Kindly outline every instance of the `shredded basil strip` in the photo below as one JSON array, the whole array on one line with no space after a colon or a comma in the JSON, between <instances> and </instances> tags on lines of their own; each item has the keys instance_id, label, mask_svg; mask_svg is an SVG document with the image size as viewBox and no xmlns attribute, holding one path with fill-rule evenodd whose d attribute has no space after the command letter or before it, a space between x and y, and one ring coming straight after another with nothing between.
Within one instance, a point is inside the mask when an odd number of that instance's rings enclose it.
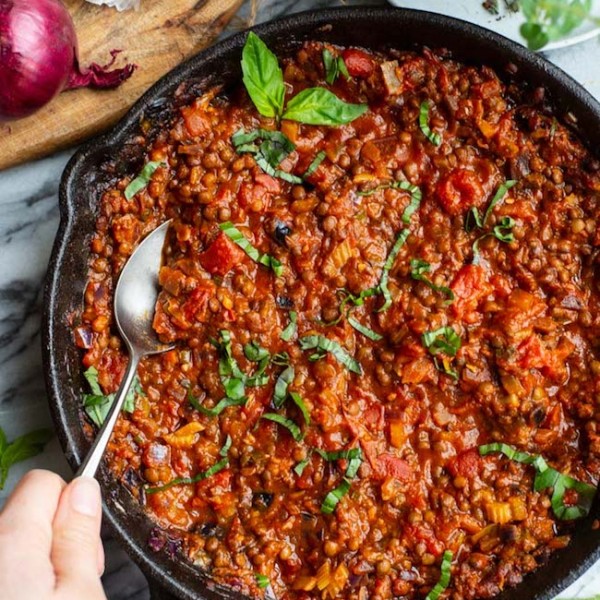
<instances>
[{"instance_id":1,"label":"shredded basil strip","mask_svg":"<svg viewBox=\"0 0 600 600\"><path fill-rule=\"evenodd\" d=\"M457 380L459 376L456 370L452 369L449 365L449 359L437 355L444 354L451 357L455 356L461 346L461 340L459 336L451 326L445 326L435 330L423 333L422 338L423 345L429 350L430 354L434 357L433 361L436 369L448 375Z\"/></svg>"},{"instance_id":2,"label":"shredded basil strip","mask_svg":"<svg viewBox=\"0 0 600 600\"><path fill-rule=\"evenodd\" d=\"M266 588L270 585L270 581L268 577L262 574L257 573L259 574L255 574L256 581L259 588L262 589Z\"/></svg>"},{"instance_id":3,"label":"shredded basil strip","mask_svg":"<svg viewBox=\"0 0 600 600\"><path fill-rule=\"evenodd\" d=\"M345 449L333 451L325 451L321 449L315 449L316 452L325 460L329 462L343 459L348 460L358 458L362 458L362 452L361 448L357 448Z\"/></svg>"},{"instance_id":4,"label":"shredded basil strip","mask_svg":"<svg viewBox=\"0 0 600 600\"><path fill-rule=\"evenodd\" d=\"M540 491L552 487L551 506L556 517L562 520L571 520L587 516L591 508L596 491L594 486L577 480L550 467L540 455L533 455L520 451L505 443L492 443L479 447L479 453L483 456L492 453L500 453L510 459L523 464L532 465L536 470L536 475L534 481L534 491ZM577 493L577 505L564 505L564 495L567 489L574 489Z\"/></svg>"},{"instance_id":5,"label":"shredded basil strip","mask_svg":"<svg viewBox=\"0 0 600 600\"><path fill-rule=\"evenodd\" d=\"M281 425L287 429L290 433L295 441L301 441L304 437L301 430L296 423L291 420L279 414L275 413L266 413L261 416L262 419L266 419L277 423Z\"/></svg>"},{"instance_id":6,"label":"shredded basil strip","mask_svg":"<svg viewBox=\"0 0 600 600\"><path fill-rule=\"evenodd\" d=\"M495 207L504 197L509 190L517 184L517 180L508 180L500 185L485 212L483 219L483 227L486 224L489 217L493 211Z\"/></svg>"},{"instance_id":7,"label":"shredded basil strip","mask_svg":"<svg viewBox=\"0 0 600 600\"><path fill-rule=\"evenodd\" d=\"M296 464L293 469L296 474L300 477L302 474L307 465L309 464L310 460L310 454L309 456Z\"/></svg>"},{"instance_id":8,"label":"shredded basil strip","mask_svg":"<svg viewBox=\"0 0 600 600\"><path fill-rule=\"evenodd\" d=\"M299 409L301 412L305 422L307 426L310 425L311 420L310 417L310 413L304 401L300 395L296 392L293 391L288 394L294 403Z\"/></svg>"},{"instance_id":9,"label":"shredded basil strip","mask_svg":"<svg viewBox=\"0 0 600 600\"><path fill-rule=\"evenodd\" d=\"M314 173L326 157L326 153L324 151L320 151L311 162L303 175L304 180L305 179Z\"/></svg>"},{"instance_id":10,"label":"shredded basil strip","mask_svg":"<svg viewBox=\"0 0 600 600\"><path fill-rule=\"evenodd\" d=\"M423 274L430 272L431 266L429 263L420 259L412 259L410 263L410 270L412 278L423 283L433 290L445 294L451 303L455 298L453 291L449 288L445 286L437 286Z\"/></svg>"},{"instance_id":11,"label":"shredded basil strip","mask_svg":"<svg viewBox=\"0 0 600 600\"><path fill-rule=\"evenodd\" d=\"M138 176L129 183L124 192L125 198L129 201L140 191L145 188L146 188L150 181L152 176L157 169L162 166L166 166L165 161L151 161L146 164Z\"/></svg>"},{"instance_id":12,"label":"shredded basil strip","mask_svg":"<svg viewBox=\"0 0 600 600\"><path fill-rule=\"evenodd\" d=\"M459 336L451 326L445 326L435 330L423 333L422 340L424 345L432 355L443 353L452 356L456 355L461 346L461 340Z\"/></svg>"},{"instance_id":13,"label":"shredded basil strip","mask_svg":"<svg viewBox=\"0 0 600 600\"><path fill-rule=\"evenodd\" d=\"M227 408L233 406L241 406L246 404L247 400L245 396L237 399L226 397L222 399L212 408L207 408L201 404L192 394L188 395L188 400L195 409L208 416L214 417L217 416Z\"/></svg>"},{"instance_id":14,"label":"shredded basil strip","mask_svg":"<svg viewBox=\"0 0 600 600\"><path fill-rule=\"evenodd\" d=\"M339 76L343 75L346 79L350 78L347 68L343 59L340 55L337 59L328 49L324 49L322 54L326 77L326 82L331 85L332 85Z\"/></svg>"},{"instance_id":15,"label":"shredded basil strip","mask_svg":"<svg viewBox=\"0 0 600 600\"><path fill-rule=\"evenodd\" d=\"M379 341L383 339L383 336L374 331L366 326L363 325L351 316L348 316L348 323L356 330L370 339L374 341Z\"/></svg>"},{"instance_id":16,"label":"shredded basil strip","mask_svg":"<svg viewBox=\"0 0 600 600\"><path fill-rule=\"evenodd\" d=\"M322 355L327 352L331 353L334 357L339 362L351 371L362 376L362 368L356 359L349 355L347 351L337 342L321 335L312 335L304 337L299 340L300 346L302 350L317 349L317 355ZM312 354L310 358L316 355Z\"/></svg>"},{"instance_id":17,"label":"shredded basil strip","mask_svg":"<svg viewBox=\"0 0 600 600\"><path fill-rule=\"evenodd\" d=\"M230 221L219 224L220 230L224 233L250 257L254 261L267 267L272 269L276 276L281 276L283 272L283 267L280 261L267 254L261 254Z\"/></svg>"},{"instance_id":18,"label":"shredded basil strip","mask_svg":"<svg viewBox=\"0 0 600 600\"><path fill-rule=\"evenodd\" d=\"M177 478L162 486L146 488L145 490L146 494L153 494L167 490L177 485L186 485L193 484L208 478L216 474L227 467L229 463L228 458L223 458L206 471L198 474L191 478Z\"/></svg>"},{"instance_id":19,"label":"shredded basil strip","mask_svg":"<svg viewBox=\"0 0 600 600\"><path fill-rule=\"evenodd\" d=\"M325 514L331 514L334 512L335 508L343 496L347 494L350 488L350 483L347 479L343 479L340 485L333 490L328 493L323 502L321 506L321 512Z\"/></svg>"},{"instance_id":20,"label":"shredded basil strip","mask_svg":"<svg viewBox=\"0 0 600 600\"><path fill-rule=\"evenodd\" d=\"M290 322L282 332L281 331L280 338L284 341L289 342L292 338L296 332L297 324L297 313L294 311L290 311L289 316L290 318Z\"/></svg>"},{"instance_id":21,"label":"shredded basil strip","mask_svg":"<svg viewBox=\"0 0 600 600\"><path fill-rule=\"evenodd\" d=\"M450 583L451 577L451 566L453 557L453 553L447 549L444 553L442 558L440 578L436 584L426 597L425 600L438 600L439 596L446 590Z\"/></svg>"},{"instance_id":22,"label":"shredded basil strip","mask_svg":"<svg viewBox=\"0 0 600 600\"><path fill-rule=\"evenodd\" d=\"M220 450L218 454L222 457L226 457L228 452L231 447L232 443L232 439L229 433L226 437L224 444Z\"/></svg>"},{"instance_id":23,"label":"shredded basil strip","mask_svg":"<svg viewBox=\"0 0 600 600\"><path fill-rule=\"evenodd\" d=\"M241 63L243 76L243 82L250 97L259 113L267 117L279 117L283 109L285 93L285 85L283 79L283 74L277 58L261 39L251 31L248 36L242 52L242 59Z\"/></svg>"},{"instance_id":24,"label":"shredded basil strip","mask_svg":"<svg viewBox=\"0 0 600 600\"><path fill-rule=\"evenodd\" d=\"M99 428L102 426L115 399L115 394L104 395L98 381L98 370L94 367L90 367L84 372L84 376L88 383L92 392L91 394L84 394L83 399L83 404L84 410L92 422ZM122 410L128 413L133 413L135 409L135 401L136 395L144 395L138 375L136 375L124 402Z\"/></svg>"},{"instance_id":25,"label":"shredded basil strip","mask_svg":"<svg viewBox=\"0 0 600 600\"><path fill-rule=\"evenodd\" d=\"M230 139L234 147L239 154L248 153L253 155L258 166L266 173L273 177L279 178L294 184L303 183L302 179L290 173L281 170L277 168L283 159L287 157L295 148L294 144L282 132L278 131L267 130L259 128L247 133L242 129L238 130ZM263 140L260 144L252 143L258 140Z\"/></svg>"},{"instance_id":26,"label":"shredded basil strip","mask_svg":"<svg viewBox=\"0 0 600 600\"><path fill-rule=\"evenodd\" d=\"M430 142L436 146L439 146L441 143L441 137L438 133L434 132L430 129L429 120L430 105L428 100L426 100L421 103L419 113L419 122L420 128L424 135Z\"/></svg>"},{"instance_id":27,"label":"shredded basil strip","mask_svg":"<svg viewBox=\"0 0 600 600\"><path fill-rule=\"evenodd\" d=\"M475 263L479 261L480 254L479 247L479 243L484 239L488 237L494 237L500 241L506 243L512 243L515 239L512 230L515 224L514 219L508 216L504 216L496 226L494 226L492 231L484 234L476 239L472 246L472 249Z\"/></svg>"},{"instance_id":28,"label":"shredded basil strip","mask_svg":"<svg viewBox=\"0 0 600 600\"><path fill-rule=\"evenodd\" d=\"M410 233L408 229L403 229L399 234L389 254L383 267L381 279L379 284L379 288L384 297L385 301L382 307L375 312L382 312L386 310L391 306L392 302L391 294L387 286L389 278L389 274L400 251Z\"/></svg>"},{"instance_id":29,"label":"shredded basil strip","mask_svg":"<svg viewBox=\"0 0 600 600\"><path fill-rule=\"evenodd\" d=\"M287 352L283 352L273 355L272 359L271 359L273 364L280 366L285 366L289 365L289 356Z\"/></svg>"},{"instance_id":30,"label":"shredded basil strip","mask_svg":"<svg viewBox=\"0 0 600 600\"><path fill-rule=\"evenodd\" d=\"M339 307L339 316L332 321L328 322L319 321L319 324L326 327L337 325L341 321L344 316L344 310L347 303L352 303L354 307L363 305L366 298L382 293L381 292L378 285L374 287L369 288L360 292L358 296L353 294L345 289L341 289L337 290L338 295L342 295L343 297ZM347 316L351 310L347 310L346 315Z\"/></svg>"},{"instance_id":31,"label":"shredded basil strip","mask_svg":"<svg viewBox=\"0 0 600 600\"><path fill-rule=\"evenodd\" d=\"M293 382L295 374L294 368L291 366L287 366L277 379L275 386L273 400L275 407L280 408L284 404L287 397L288 390L288 386Z\"/></svg>"}]
</instances>

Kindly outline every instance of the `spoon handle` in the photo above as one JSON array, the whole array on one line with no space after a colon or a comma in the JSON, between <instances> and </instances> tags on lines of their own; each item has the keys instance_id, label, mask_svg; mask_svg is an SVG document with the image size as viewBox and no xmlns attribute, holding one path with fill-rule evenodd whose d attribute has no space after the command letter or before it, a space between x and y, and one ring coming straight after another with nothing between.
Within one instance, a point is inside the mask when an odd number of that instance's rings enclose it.
<instances>
[{"instance_id":1,"label":"spoon handle","mask_svg":"<svg viewBox=\"0 0 600 600\"><path fill-rule=\"evenodd\" d=\"M111 408L106 418L104 423L86 457L80 466L75 476L81 476L94 477L104 453L123 405L126 397L136 373L140 358L136 353L130 353L130 359L122 381Z\"/></svg>"}]
</instances>

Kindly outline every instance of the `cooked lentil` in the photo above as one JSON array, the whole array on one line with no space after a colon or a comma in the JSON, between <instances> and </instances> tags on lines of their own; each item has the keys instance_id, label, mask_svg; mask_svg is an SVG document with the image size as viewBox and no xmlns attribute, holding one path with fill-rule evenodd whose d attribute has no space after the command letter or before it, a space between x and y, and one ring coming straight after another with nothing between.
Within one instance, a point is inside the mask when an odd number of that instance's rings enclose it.
<instances>
[{"instance_id":1,"label":"cooked lentil","mask_svg":"<svg viewBox=\"0 0 600 600\"><path fill-rule=\"evenodd\" d=\"M479 456L477 447L499 441L542 457L557 470L596 486L600 472L600 292L598 285L600 171L597 163L576 136L517 86L503 83L491 68L460 65L443 52L393 52L386 56L351 48L327 47L335 57L342 56L351 76L326 85L321 43L311 42L282 63L289 96L310 85L326 86L347 102L369 103L369 111L349 124L330 128L283 121L279 128L295 146L278 168L302 176L320 151L326 156L304 184L292 184L262 172L252 155L235 153L230 139L237 130L276 129L275 120L259 116L242 88L227 96L215 90L197 99L153 141L147 141L147 161L163 161L147 187L127 202L124 192L132 176L104 194L100 203L77 342L86 349L82 364L95 367L104 393L116 391L127 360L113 321L112 294L119 272L139 241L167 218L174 219L165 255L155 327L163 341L178 343L175 351L143 360L138 373L145 394L138 395L135 411L120 418L107 453L110 467L120 479L139 471L144 483L133 491L157 525L182 537L185 553L219 580L251 596L263 596L266 578L278 599L424 597L438 581L444 550L455 556L448 594L455 600L487 598L514 584L568 541L571 525L554 517L547 490L533 491L533 469L498 455ZM283 263L282 276L251 258L219 229L229 220L259 252ZM378 287L390 249L403 229L410 232L390 267L387 282L392 304L384 312L382 294L361 297L361 291ZM361 368L350 371L334 350L300 350L299 339L320 335L337 343ZM473 208L482 216L498 188L510 179L518 181L495 206L483 227L465 231L466 214ZM273 407L274 384L289 364L294 370L289 387L305 406L287 399L280 410ZM198 482L143 495L142 489L204 474L225 455L230 459L222 470ZM439 339L425 348L422 335L449 327L461 338L454 357ZM265 365L263 385L249 385L262 364L243 349L252 342L279 358ZM364 456L355 475L351 459L327 460L314 449L330 452L358 447ZM225 395L224 382L243 400L212 417L196 407L214 408ZM412 193L390 183L406 181L423 193L416 212L402 222ZM260 418L273 411L296 423L303 435L295 440L283 424ZM442 142L437 146L424 135L418 119L424 102L428 102L428 125ZM428 283L411 278L411 259L426 261ZM321 508L329 493L350 486L328 515ZM348 324L346 309L358 322L384 338L372 340ZM514 224L503 241L492 232L508 217ZM295 326L285 342L280 335L290 324L290 309L297 313ZM225 351L229 374L218 373ZM230 350L224 350L223 330L230 332Z\"/></svg>"}]
</instances>

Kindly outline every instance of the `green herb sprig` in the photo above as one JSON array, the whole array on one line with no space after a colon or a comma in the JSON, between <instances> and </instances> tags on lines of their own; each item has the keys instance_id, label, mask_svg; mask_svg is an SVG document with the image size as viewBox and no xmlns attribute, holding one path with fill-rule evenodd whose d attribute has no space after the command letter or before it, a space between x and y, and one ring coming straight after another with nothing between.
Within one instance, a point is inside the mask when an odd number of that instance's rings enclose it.
<instances>
[{"instance_id":1,"label":"green herb sprig","mask_svg":"<svg viewBox=\"0 0 600 600\"><path fill-rule=\"evenodd\" d=\"M307 124L333 126L349 123L364 113L369 107L365 104L352 104L344 102L329 90L320 87L305 89L289 100L285 108L285 86L282 72L276 57L256 34L249 32L242 54L242 63L243 81L248 93L259 113L267 117L292 120Z\"/></svg>"},{"instance_id":2,"label":"green herb sprig","mask_svg":"<svg viewBox=\"0 0 600 600\"><path fill-rule=\"evenodd\" d=\"M554 513L560 520L571 520L587 516L590 510L596 491L594 486L577 480L550 467L540 455L533 455L520 451L505 443L492 443L479 447L479 453L483 456L493 453L499 453L516 462L533 466L537 472L534 481L534 491L540 491L552 487L551 505ZM564 496L567 489L574 489L577 493L577 505L565 505Z\"/></svg>"}]
</instances>

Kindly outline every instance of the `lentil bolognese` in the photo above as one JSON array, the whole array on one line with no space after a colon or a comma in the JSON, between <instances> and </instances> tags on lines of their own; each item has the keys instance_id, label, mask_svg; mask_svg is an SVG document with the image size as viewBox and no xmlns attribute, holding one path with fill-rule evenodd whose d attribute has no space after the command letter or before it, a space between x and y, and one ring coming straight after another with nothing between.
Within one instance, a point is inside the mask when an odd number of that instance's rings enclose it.
<instances>
[{"instance_id":1,"label":"lentil bolognese","mask_svg":"<svg viewBox=\"0 0 600 600\"><path fill-rule=\"evenodd\" d=\"M600 165L573 132L553 115L542 92L505 82L490 68L463 65L443 51L380 53L308 41L293 56L278 60L258 37L250 33L242 57L243 84L234 89L212 89L189 104L152 139L137 139L145 148L146 166L104 193L98 209L82 315L75 332L90 389L83 399L88 428L102 423L123 373L127 355L113 325L112 298L119 272L139 241L166 219L173 219L163 264L154 327L161 340L177 344L168 354L145 358L107 451L109 467L133 491L162 534L180 540L183 553L218 580L248 595L291 599L488 598L521 581L556 549L567 546L573 521L588 514L600 473L600 292L598 285Z\"/></svg>"}]
</instances>

